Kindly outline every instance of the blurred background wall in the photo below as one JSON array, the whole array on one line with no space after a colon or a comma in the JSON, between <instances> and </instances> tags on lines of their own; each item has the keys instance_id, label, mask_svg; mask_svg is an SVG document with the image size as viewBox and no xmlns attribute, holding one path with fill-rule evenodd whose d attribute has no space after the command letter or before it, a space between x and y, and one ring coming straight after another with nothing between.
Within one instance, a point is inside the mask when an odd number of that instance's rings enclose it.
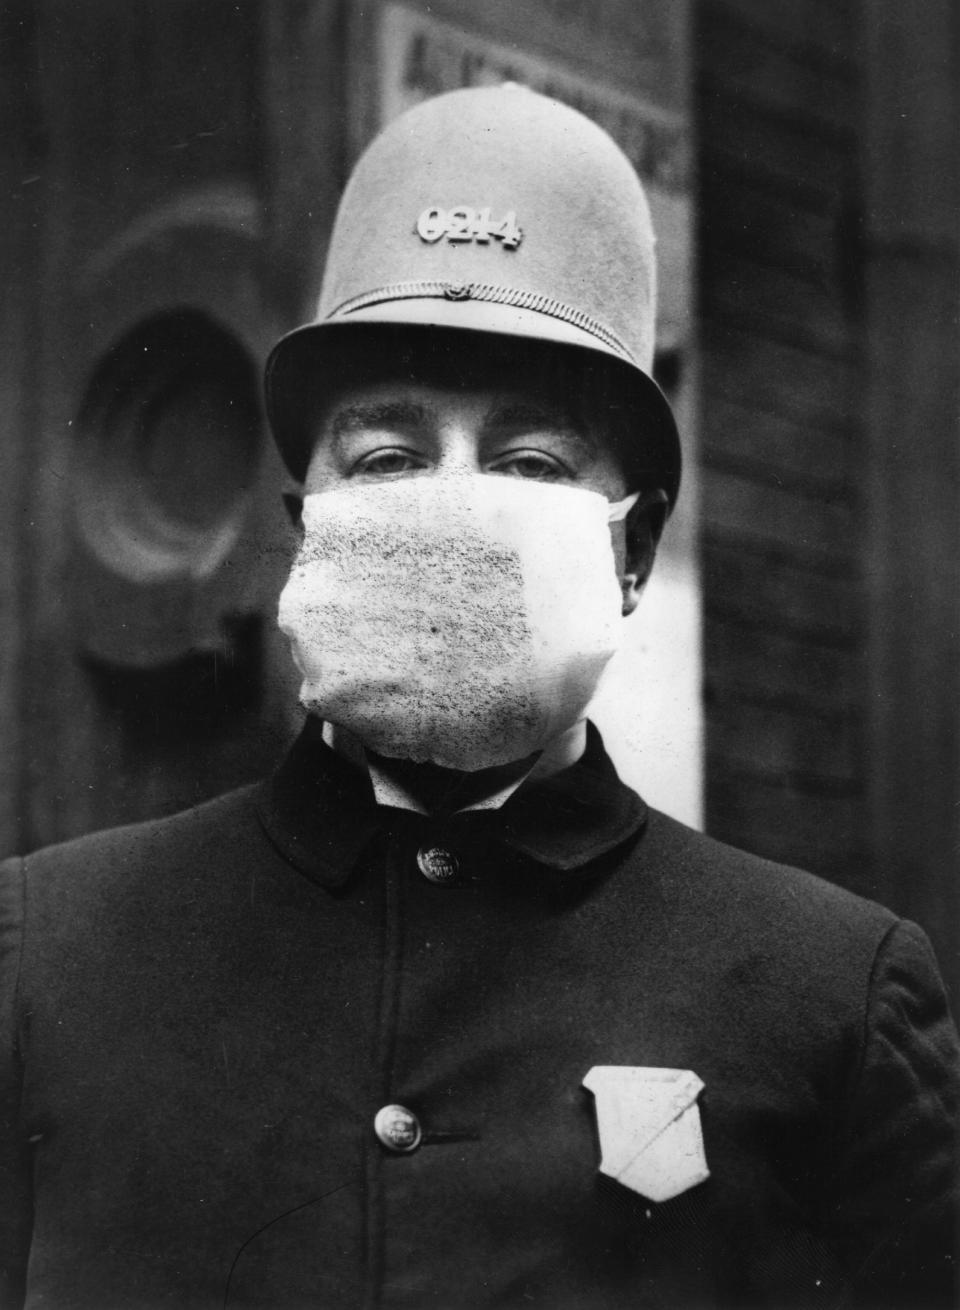
<instances>
[{"instance_id":1,"label":"blurred background wall","mask_svg":"<svg viewBox=\"0 0 960 1310\"><path fill-rule=\"evenodd\" d=\"M650 798L735 844L808 867L919 920L934 938L946 973L958 988L960 504L958 418L958 17L949 0L908 7L890 0L557 0L383 4L327 0L0 0L0 204L0 855L187 805L268 770L298 727L294 678L273 626L275 599L293 544L278 493L284 477L262 423L258 376L269 344L310 312L337 196L356 153L402 97L510 73L602 114L656 193L670 278L658 368L682 415L688 442L686 506L671 526L648 623L656 639L634 650L617 686L637 685L649 712L622 741L626 772L646 770Z\"/></svg>"}]
</instances>

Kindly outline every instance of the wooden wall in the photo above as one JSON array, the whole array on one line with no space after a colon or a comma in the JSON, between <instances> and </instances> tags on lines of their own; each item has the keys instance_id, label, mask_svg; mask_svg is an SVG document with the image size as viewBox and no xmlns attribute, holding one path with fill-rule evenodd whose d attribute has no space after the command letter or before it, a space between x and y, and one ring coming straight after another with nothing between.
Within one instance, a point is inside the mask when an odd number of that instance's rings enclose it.
<instances>
[{"instance_id":1,"label":"wooden wall","mask_svg":"<svg viewBox=\"0 0 960 1310\"><path fill-rule=\"evenodd\" d=\"M707 827L723 840L812 869L919 919L934 938L946 972L957 985L958 742L958 566L957 293L957 39L955 7L943 3L906 16L901 5L847 0L700 0L695 43L700 182L704 626L707 735Z\"/></svg>"},{"instance_id":2,"label":"wooden wall","mask_svg":"<svg viewBox=\"0 0 960 1310\"><path fill-rule=\"evenodd\" d=\"M41 182L45 150L39 101L36 22L32 4L19 0L0 6L0 231L0 287L0 407L0 644L0 851L7 853L21 832L20 817L25 800L23 757L29 727L24 711L19 673L29 656L22 619L31 433L35 430L37 405L37 350L40 337L39 274L43 189Z\"/></svg>"},{"instance_id":3,"label":"wooden wall","mask_svg":"<svg viewBox=\"0 0 960 1310\"><path fill-rule=\"evenodd\" d=\"M705 0L698 9L698 126L700 137L701 326L703 347L702 418L708 829L724 839L872 890L863 825L863 606L859 582L859 528L863 425L857 398L863 387L855 242L859 191L857 122L860 76L856 25L849 3L764 4L741 0Z\"/></svg>"},{"instance_id":4,"label":"wooden wall","mask_svg":"<svg viewBox=\"0 0 960 1310\"><path fill-rule=\"evenodd\" d=\"M292 537L280 502L281 468L263 423L259 474L247 504L242 532L212 582L134 585L93 560L77 530L75 493L84 456L80 417L89 380L126 332L169 310L201 310L246 354L256 387L268 345L309 312L325 237L343 178L340 5L296 0L271 8L223 0L90 0L6 0L1 6L4 297L0 314L0 740L0 855L190 805L269 769L298 725L293 669L274 624L275 596L288 563ZM147 638L127 644L142 651L163 615L194 637L174 659L135 662L109 656L123 632L142 626ZM316 241L302 240L308 221Z\"/></svg>"},{"instance_id":5,"label":"wooden wall","mask_svg":"<svg viewBox=\"0 0 960 1310\"><path fill-rule=\"evenodd\" d=\"M960 1007L960 510L960 128L960 13L953 0L932 0L908 9L892 0L872 0L864 5L865 97L865 261L867 390L865 394L864 565L869 608L867 636L867 822L873 862L887 901L921 922L932 936Z\"/></svg>"}]
</instances>

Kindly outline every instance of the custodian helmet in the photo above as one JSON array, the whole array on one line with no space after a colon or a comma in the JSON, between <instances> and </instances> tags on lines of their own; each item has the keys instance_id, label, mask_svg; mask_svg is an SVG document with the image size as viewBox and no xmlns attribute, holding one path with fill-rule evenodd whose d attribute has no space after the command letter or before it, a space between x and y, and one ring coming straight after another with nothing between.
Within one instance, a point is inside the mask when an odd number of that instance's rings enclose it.
<instances>
[{"instance_id":1,"label":"custodian helmet","mask_svg":"<svg viewBox=\"0 0 960 1310\"><path fill-rule=\"evenodd\" d=\"M680 478L680 448L675 422L665 398L652 379L656 301L654 236L646 197L630 162L606 133L582 114L523 87L505 85L455 91L422 103L392 122L361 156L342 198L332 235L318 309L312 322L288 334L276 345L266 365L267 410L284 460L295 477L304 477L315 433L305 424L303 397L336 380L342 349L376 353L378 334L443 329L552 343L604 378L603 393L630 431L626 454L632 480L656 478L674 503Z\"/></svg>"}]
</instances>

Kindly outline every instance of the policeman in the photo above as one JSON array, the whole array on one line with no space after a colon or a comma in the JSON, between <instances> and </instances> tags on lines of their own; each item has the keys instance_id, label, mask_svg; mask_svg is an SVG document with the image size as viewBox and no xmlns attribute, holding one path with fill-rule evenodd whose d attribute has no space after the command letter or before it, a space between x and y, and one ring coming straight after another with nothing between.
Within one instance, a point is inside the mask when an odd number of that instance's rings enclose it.
<instances>
[{"instance_id":1,"label":"policeman","mask_svg":"<svg viewBox=\"0 0 960 1310\"><path fill-rule=\"evenodd\" d=\"M302 543L279 606L301 676L306 728L274 778L173 818L88 838L4 864L0 881L0 1249L5 1305L55 1307L466 1307L949 1306L956 1041L927 942L918 928L813 877L736 852L651 811L617 777L585 709L644 586L681 471L676 426L651 377L655 296L652 228L640 184L612 141L578 114L525 90L501 88L460 92L423 105L391 126L360 162L341 203L317 319L279 343L267 367L268 410L283 454L304 487Z\"/></svg>"}]
</instances>

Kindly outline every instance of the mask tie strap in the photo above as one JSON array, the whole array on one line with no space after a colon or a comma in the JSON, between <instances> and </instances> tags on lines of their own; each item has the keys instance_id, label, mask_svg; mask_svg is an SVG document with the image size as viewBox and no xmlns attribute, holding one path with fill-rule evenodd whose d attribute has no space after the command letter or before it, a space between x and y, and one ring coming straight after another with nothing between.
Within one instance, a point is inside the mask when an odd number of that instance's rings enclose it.
<instances>
[{"instance_id":1,"label":"mask tie strap","mask_svg":"<svg viewBox=\"0 0 960 1310\"><path fill-rule=\"evenodd\" d=\"M611 523L619 522L625 519L627 515L634 506L640 499L643 493L638 491L617 502L609 503L608 520Z\"/></svg>"}]
</instances>

